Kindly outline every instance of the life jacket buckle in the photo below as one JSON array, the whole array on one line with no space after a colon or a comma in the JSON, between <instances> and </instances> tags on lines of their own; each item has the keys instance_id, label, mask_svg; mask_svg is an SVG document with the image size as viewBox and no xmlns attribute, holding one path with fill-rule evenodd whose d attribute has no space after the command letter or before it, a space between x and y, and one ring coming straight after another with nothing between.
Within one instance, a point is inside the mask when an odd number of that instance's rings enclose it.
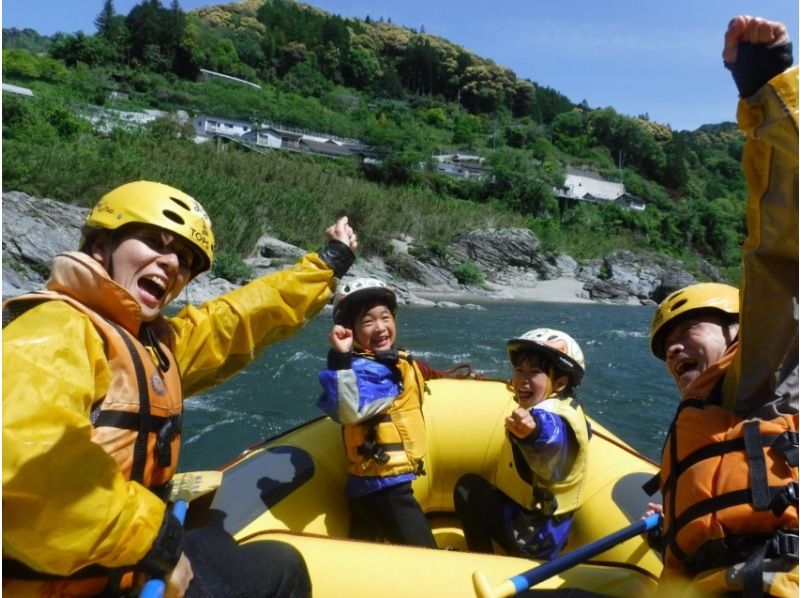
<instances>
[{"instance_id":1,"label":"life jacket buckle","mask_svg":"<svg viewBox=\"0 0 800 598\"><path fill-rule=\"evenodd\" d=\"M182 419L181 414L166 418L163 424L158 430L157 434L156 447L157 458L159 467L165 468L171 465L172 457L171 443L174 438L181 433L182 423Z\"/></svg>"},{"instance_id":2,"label":"life jacket buckle","mask_svg":"<svg viewBox=\"0 0 800 598\"><path fill-rule=\"evenodd\" d=\"M357 453L369 459L374 459L380 463L385 464L389 462L390 458L386 451L373 440L367 439L362 445L358 446Z\"/></svg>"},{"instance_id":3,"label":"life jacket buckle","mask_svg":"<svg viewBox=\"0 0 800 598\"><path fill-rule=\"evenodd\" d=\"M780 435L771 446L776 450L783 454L788 464L792 467L798 467L798 435L796 432L788 431Z\"/></svg>"},{"instance_id":4,"label":"life jacket buckle","mask_svg":"<svg viewBox=\"0 0 800 598\"><path fill-rule=\"evenodd\" d=\"M799 494L797 481L792 481L784 487L778 493L774 495L771 501L770 506L772 513L776 516L783 514L788 507L793 505L798 507L798 494Z\"/></svg>"},{"instance_id":5,"label":"life jacket buckle","mask_svg":"<svg viewBox=\"0 0 800 598\"><path fill-rule=\"evenodd\" d=\"M800 556L800 544L797 531L783 530L778 530L770 540L767 553L768 556L776 556L790 558L796 561Z\"/></svg>"},{"instance_id":6,"label":"life jacket buckle","mask_svg":"<svg viewBox=\"0 0 800 598\"><path fill-rule=\"evenodd\" d=\"M536 490L536 497L535 508L543 515L547 517L552 517L558 509L558 502L554 493L549 490L541 489L542 488Z\"/></svg>"}]
</instances>

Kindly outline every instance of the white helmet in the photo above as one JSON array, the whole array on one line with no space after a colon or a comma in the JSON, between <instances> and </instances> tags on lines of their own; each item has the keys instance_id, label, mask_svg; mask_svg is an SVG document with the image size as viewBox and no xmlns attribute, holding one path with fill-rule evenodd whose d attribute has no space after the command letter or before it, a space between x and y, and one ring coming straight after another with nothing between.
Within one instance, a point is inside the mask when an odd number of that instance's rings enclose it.
<instances>
[{"instance_id":1,"label":"white helmet","mask_svg":"<svg viewBox=\"0 0 800 598\"><path fill-rule=\"evenodd\" d=\"M525 348L544 351L554 361L556 368L565 373L570 377L572 385L577 386L581 383L585 370L585 363L583 354L579 345L570 335L558 330L546 328L538 328L526 332L519 337L507 341L507 348L510 360L514 361L514 353Z\"/></svg>"},{"instance_id":2,"label":"white helmet","mask_svg":"<svg viewBox=\"0 0 800 598\"><path fill-rule=\"evenodd\" d=\"M385 300L391 312L395 314L397 307L397 300L394 290L383 281L373 278L363 277L341 284L335 296L333 303L333 319L335 324L344 324L347 319L348 307L353 304L353 300L365 301L374 298L380 298Z\"/></svg>"}]
</instances>

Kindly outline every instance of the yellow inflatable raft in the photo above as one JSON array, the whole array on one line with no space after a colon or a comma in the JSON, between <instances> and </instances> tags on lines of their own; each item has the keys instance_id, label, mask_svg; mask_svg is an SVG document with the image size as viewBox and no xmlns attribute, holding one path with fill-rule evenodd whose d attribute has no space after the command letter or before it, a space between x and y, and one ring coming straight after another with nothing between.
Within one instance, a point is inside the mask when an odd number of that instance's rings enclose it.
<instances>
[{"instance_id":1,"label":"yellow inflatable raft","mask_svg":"<svg viewBox=\"0 0 800 598\"><path fill-rule=\"evenodd\" d=\"M223 469L222 483L216 491L193 502L187 524L216 522L243 542L275 540L291 543L303 553L311 576L315 597L411 597L474 596L472 574L480 570L493 586L536 565L535 561L501 555L466 553L462 531L453 511L453 487L461 475L472 471L492 480L504 434L503 418L512 410L513 400L504 383L496 381L440 379L429 381L430 394L425 397L424 412L428 433L426 475L414 482L414 492L428 518L440 550L347 540L349 514L344 489L347 472L340 427L328 418L321 418L253 447ZM640 486L658 470L654 464L593 421L584 505L576 513L567 552L625 527L641 518L649 499ZM597 595L627 597L644 595L654 588L662 567L658 555L638 536L537 585L535 590L584 590Z\"/></svg>"}]
</instances>

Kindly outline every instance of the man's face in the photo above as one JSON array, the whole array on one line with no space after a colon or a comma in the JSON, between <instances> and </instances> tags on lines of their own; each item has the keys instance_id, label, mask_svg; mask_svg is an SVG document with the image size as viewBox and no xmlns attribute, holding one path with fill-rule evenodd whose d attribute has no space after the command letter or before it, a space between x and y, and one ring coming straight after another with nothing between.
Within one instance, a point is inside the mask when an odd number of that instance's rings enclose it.
<instances>
[{"instance_id":1,"label":"man's face","mask_svg":"<svg viewBox=\"0 0 800 598\"><path fill-rule=\"evenodd\" d=\"M666 335L664 345L666 357L665 363L669 372L682 392L702 373L721 358L736 335L739 325L727 323L724 318L711 314L704 315L679 321Z\"/></svg>"}]
</instances>

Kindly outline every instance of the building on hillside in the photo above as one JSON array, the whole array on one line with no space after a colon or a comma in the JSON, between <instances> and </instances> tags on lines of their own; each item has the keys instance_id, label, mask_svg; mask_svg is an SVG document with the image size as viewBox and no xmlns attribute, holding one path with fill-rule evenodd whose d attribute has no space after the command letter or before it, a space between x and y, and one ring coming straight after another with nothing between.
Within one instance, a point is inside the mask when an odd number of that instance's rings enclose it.
<instances>
[{"instance_id":1,"label":"building on hillside","mask_svg":"<svg viewBox=\"0 0 800 598\"><path fill-rule=\"evenodd\" d=\"M553 188L553 192L559 200L587 201L599 204L615 203L632 210L641 211L645 209L645 200L632 195L625 190L624 184L603 179L597 173L581 170L569 169L565 177L563 186Z\"/></svg>"},{"instance_id":2,"label":"building on hillside","mask_svg":"<svg viewBox=\"0 0 800 598\"><path fill-rule=\"evenodd\" d=\"M253 129L252 124L242 121L204 114L195 117L193 122L197 135L201 137L211 137L217 134L221 134L234 137L243 135Z\"/></svg>"},{"instance_id":3,"label":"building on hillside","mask_svg":"<svg viewBox=\"0 0 800 598\"><path fill-rule=\"evenodd\" d=\"M644 211L646 208L646 200L632 195L626 192L616 200L617 203L631 210L636 211Z\"/></svg>"},{"instance_id":4,"label":"building on hillside","mask_svg":"<svg viewBox=\"0 0 800 598\"><path fill-rule=\"evenodd\" d=\"M432 156L435 165L436 171L451 176L466 179L482 180L490 174L491 169L484 164L485 161L483 157L477 155L460 153L452 154L439 154Z\"/></svg>"},{"instance_id":5,"label":"building on hillside","mask_svg":"<svg viewBox=\"0 0 800 598\"><path fill-rule=\"evenodd\" d=\"M34 92L27 88L10 84L2 83L2 93L10 93L18 95L28 96L30 97L34 96Z\"/></svg>"},{"instance_id":6,"label":"building on hillside","mask_svg":"<svg viewBox=\"0 0 800 598\"><path fill-rule=\"evenodd\" d=\"M350 149L341 144L335 142L331 140L319 141L309 136L303 136L299 142L299 149L313 154L336 158L350 157L354 156Z\"/></svg>"},{"instance_id":7,"label":"building on hillside","mask_svg":"<svg viewBox=\"0 0 800 598\"><path fill-rule=\"evenodd\" d=\"M257 129L251 130L241 135L243 141L254 144L258 147L261 147L275 149L281 149L282 145L282 135L272 127L264 127Z\"/></svg>"}]
</instances>

